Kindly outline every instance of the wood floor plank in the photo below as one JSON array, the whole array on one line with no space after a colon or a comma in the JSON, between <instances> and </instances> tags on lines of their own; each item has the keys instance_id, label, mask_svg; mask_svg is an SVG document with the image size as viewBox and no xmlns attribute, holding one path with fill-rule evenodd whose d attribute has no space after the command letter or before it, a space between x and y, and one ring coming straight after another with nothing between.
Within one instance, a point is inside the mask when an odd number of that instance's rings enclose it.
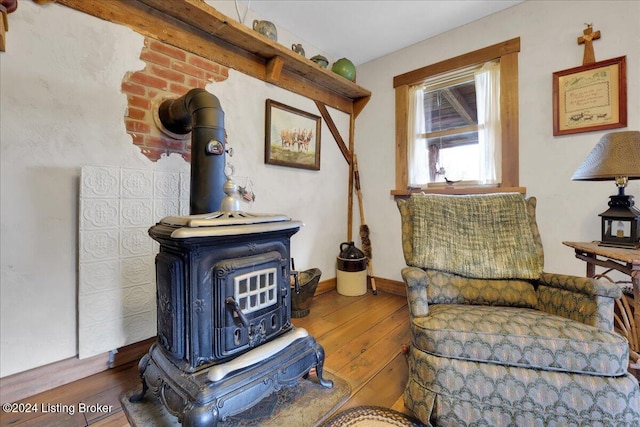
<instances>
[{"instance_id":1,"label":"wood floor plank","mask_svg":"<svg viewBox=\"0 0 640 427\"><path fill-rule=\"evenodd\" d=\"M300 318L296 318L292 319L292 323L297 327L304 328L317 338L335 329L337 325L336 320L332 317L332 313L349 306L357 301L359 297L348 297L340 295L335 291L314 296L311 304L310 315Z\"/></svg>"},{"instance_id":2,"label":"wood floor plank","mask_svg":"<svg viewBox=\"0 0 640 427\"><path fill-rule=\"evenodd\" d=\"M343 343L342 347L332 352L326 353L326 364L333 369L338 370L359 357L373 346L386 335L390 333L398 327L407 324L408 320L408 309L405 305L389 316L382 319L360 335L348 343Z\"/></svg>"},{"instance_id":3,"label":"wood floor plank","mask_svg":"<svg viewBox=\"0 0 640 427\"><path fill-rule=\"evenodd\" d=\"M134 365L123 371L123 379L113 386L88 396L82 401L89 409L85 414L88 424L91 424L122 411L122 408L119 400L121 395L134 388L141 390L142 384L137 374L137 365Z\"/></svg>"},{"instance_id":4,"label":"wood floor plank","mask_svg":"<svg viewBox=\"0 0 640 427\"><path fill-rule=\"evenodd\" d=\"M35 427L53 425L82 426L86 425L86 420L83 414L79 413L77 409L76 401L61 393L60 398L48 392L44 392L48 394L45 398L38 395L19 402L19 404L31 405L31 412L17 412L7 413L3 411L0 415L0 425L26 425Z\"/></svg>"},{"instance_id":5,"label":"wood floor plank","mask_svg":"<svg viewBox=\"0 0 640 427\"><path fill-rule=\"evenodd\" d=\"M311 309L315 318L328 316L335 311L348 306L356 302L360 297L350 297L341 295L334 291L323 293L324 294L314 296L311 305Z\"/></svg>"},{"instance_id":6,"label":"wood floor plank","mask_svg":"<svg viewBox=\"0 0 640 427\"><path fill-rule=\"evenodd\" d=\"M292 324L296 327L303 328L307 330L311 335L317 338L325 335L329 333L336 328L335 324L322 318L317 318L306 318L292 319Z\"/></svg>"},{"instance_id":7,"label":"wood floor plank","mask_svg":"<svg viewBox=\"0 0 640 427\"><path fill-rule=\"evenodd\" d=\"M376 343L370 350L366 352L346 366L337 371L337 374L348 380L352 386L352 390L356 391L363 387L368 381L371 378L383 369L398 354L402 353L402 345L408 343L410 338L409 335L408 327L403 325L396 328L388 335Z\"/></svg>"},{"instance_id":8,"label":"wood floor plank","mask_svg":"<svg viewBox=\"0 0 640 427\"><path fill-rule=\"evenodd\" d=\"M403 413L410 416L414 416L411 410L408 409L404 404L403 396L401 394L396 401L390 408L398 412Z\"/></svg>"},{"instance_id":9,"label":"wood floor plank","mask_svg":"<svg viewBox=\"0 0 640 427\"><path fill-rule=\"evenodd\" d=\"M124 412L120 410L120 412L111 416L101 419L89 424L90 426L95 427L130 427L128 420Z\"/></svg>"},{"instance_id":10,"label":"wood floor plank","mask_svg":"<svg viewBox=\"0 0 640 427\"><path fill-rule=\"evenodd\" d=\"M408 367L406 359L403 354L399 354L368 382L366 387L361 388L349 401L349 406L369 405L380 406L388 408L394 405L404 390L408 373Z\"/></svg>"},{"instance_id":11,"label":"wood floor plank","mask_svg":"<svg viewBox=\"0 0 640 427\"><path fill-rule=\"evenodd\" d=\"M336 324L344 324L348 323L356 317L372 313L376 307L384 306L389 302L395 300L394 296L387 294L380 294L376 296L372 296L369 294L359 297L350 297L355 299L354 303L336 310L323 318L330 318L331 321Z\"/></svg>"},{"instance_id":12,"label":"wood floor plank","mask_svg":"<svg viewBox=\"0 0 640 427\"><path fill-rule=\"evenodd\" d=\"M1 425L6 426L39 427L83 427L87 425L84 415L80 413L76 409L63 412L42 412L42 409L46 411L51 411L53 407L49 407L45 404L45 408L41 408L39 416L26 418L22 417L4 417L6 416L0 417Z\"/></svg>"},{"instance_id":13,"label":"wood floor plank","mask_svg":"<svg viewBox=\"0 0 640 427\"><path fill-rule=\"evenodd\" d=\"M331 354L346 345L351 345L352 341L356 339L370 329L374 329L377 324L390 316L404 304L401 302L391 300L385 301L373 306L365 312L353 317L346 321L324 336L317 337L323 345L326 354Z\"/></svg>"},{"instance_id":14,"label":"wood floor plank","mask_svg":"<svg viewBox=\"0 0 640 427\"><path fill-rule=\"evenodd\" d=\"M334 304L329 300L318 301L317 308L314 301L311 309L313 314L300 319L292 319L293 326L304 328L317 339L320 339L326 335L331 334L350 323L356 318L363 315L364 313L376 310L376 306L384 306L392 301L397 301L393 295L384 295L380 294L376 296L369 294L357 297L347 297L339 295L334 290L333 294L343 302L340 304Z\"/></svg>"},{"instance_id":15,"label":"wood floor plank","mask_svg":"<svg viewBox=\"0 0 640 427\"><path fill-rule=\"evenodd\" d=\"M84 426L109 417L122 411L119 399L120 394L140 383L137 373L137 363L117 368L85 378L68 385L62 386L23 400L22 403L36 403L39 408L38 412L15 414L2 414L0 425L43 426ZM106 413L94 413L88 411L90 405L97 404L111 406L113 411Z\"/></svg>"},{"instance_id":16,"label":"wood floor plank","mask_svg":"<svg viewBox=\"0 0 640 427\"><path fill-rule=\"evenodd\" d=\"M403 391L408 377L408 365L404 354L399 354L379 372L368 381L366 385L353 395L344 405L344 409L362 405L367 405L380 406L389 408L394 405Z\"/></svg>"}]
</instances>

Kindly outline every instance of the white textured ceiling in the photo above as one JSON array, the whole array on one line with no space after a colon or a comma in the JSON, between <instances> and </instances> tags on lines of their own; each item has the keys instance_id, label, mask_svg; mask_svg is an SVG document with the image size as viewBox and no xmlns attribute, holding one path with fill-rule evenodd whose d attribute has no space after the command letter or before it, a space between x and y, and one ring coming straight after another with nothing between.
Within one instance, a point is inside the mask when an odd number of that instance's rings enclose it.
<instances>
[{"instance_id":1,"label":"white textured ceiling","mask_svg":"<svg viewBox=\"0 0 640 427\"><path fill-rule=\"evenodd\" d=\"M294 34L335 58L347 57L356 65L364 63L507 8L519 3L524 0L340 0L235 0L242 9L248 7L264 19L268 20Z\"/></svg>"}]
</instances>

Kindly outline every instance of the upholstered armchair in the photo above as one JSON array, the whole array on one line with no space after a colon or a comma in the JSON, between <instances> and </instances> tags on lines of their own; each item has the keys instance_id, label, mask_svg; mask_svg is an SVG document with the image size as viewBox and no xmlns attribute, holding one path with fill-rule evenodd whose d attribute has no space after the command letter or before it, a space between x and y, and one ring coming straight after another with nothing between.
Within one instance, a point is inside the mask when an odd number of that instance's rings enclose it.
<instances>
[{"instance_id":1,"label":"upholstered armchair","mask_svg":"<svg viewBox=\"0 0 640 427\"><path fill-rule=\"evenodd\" d=\"M613 331L614 300L622 295L617 285L592 279L543 272L543 251L535 217L536 200L516 193L466 196L416 195L398 202L402 223L402 242L406 266L402 271L410 309L412 340L409 353L409 377L404 396L405 405L424 423L439 426L640 426L640 393L637 380L627 372L629 348L626 339Z\"/></svg>"}]
</instances>

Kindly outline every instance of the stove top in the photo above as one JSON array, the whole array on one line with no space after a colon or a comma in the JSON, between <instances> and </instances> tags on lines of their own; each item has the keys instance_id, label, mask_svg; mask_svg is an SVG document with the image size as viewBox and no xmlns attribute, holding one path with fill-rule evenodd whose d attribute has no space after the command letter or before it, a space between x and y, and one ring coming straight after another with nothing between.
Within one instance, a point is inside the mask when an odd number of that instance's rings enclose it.
<instances>
[{"instance_id":1,"label":"stove top","mask_svg":"<svg viewBox=\"0 0 640 427\"><path fill-rule=\"evenodd\" d=\"M175 228L171 234L171 238L184 238L214 236L239 235L293 229L297 229L303 226L302 222L294 220L287 216L278 214L272 214L250 213L242 211L217 211L212 213L182 216L170 216L162 219L159 224Z\"/></svg>"}]
</instances>

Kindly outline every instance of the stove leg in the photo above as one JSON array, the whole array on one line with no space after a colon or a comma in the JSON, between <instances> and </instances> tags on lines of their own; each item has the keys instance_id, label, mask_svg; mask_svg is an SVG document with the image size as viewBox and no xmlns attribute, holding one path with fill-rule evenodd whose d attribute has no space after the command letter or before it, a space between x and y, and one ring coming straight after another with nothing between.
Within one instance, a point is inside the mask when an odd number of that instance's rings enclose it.
<instances>
[{"instance_id":1,"label":"stove leg","mask_svg":"<svg viewBox=\"0 0 640 427\"><path fill-rule=\"evenodd\" d=\"M144 397L147 391L148 391L148 387L146 383L146 381L142 380L142 389L140 393L138 393L134 394L129 397L129 402L133 403L137 403L141 401Z\"/></svg>"},{"instance_id":2,"label":"stove leg","mask_svg":"<svg viewBox=\"0 0 640 427\"><path fill-rule=\"evenodd\" d=\"M140 360L138 367L139 375L141 379L142 383L142 389L140 393L133 394L129 398L130 403L136 403L141 401L144 397L149 388L145 379L144 374L149 363L151 359L148 353Z\"/></svg>"},{"instance_id":3,"label":"stove leg","mask_svg":"<svg viewBox=\"0 0 640 427\"><path fill-rule=\"evenodd\" d=\"M322 346L316 343L315 349L317 361L316 372L319 383L324 387L329 388L333 388L333 383L331 380L327 380L323 378L323 368L325 356L324 350Z\"/></svg>"}]
</instances>

